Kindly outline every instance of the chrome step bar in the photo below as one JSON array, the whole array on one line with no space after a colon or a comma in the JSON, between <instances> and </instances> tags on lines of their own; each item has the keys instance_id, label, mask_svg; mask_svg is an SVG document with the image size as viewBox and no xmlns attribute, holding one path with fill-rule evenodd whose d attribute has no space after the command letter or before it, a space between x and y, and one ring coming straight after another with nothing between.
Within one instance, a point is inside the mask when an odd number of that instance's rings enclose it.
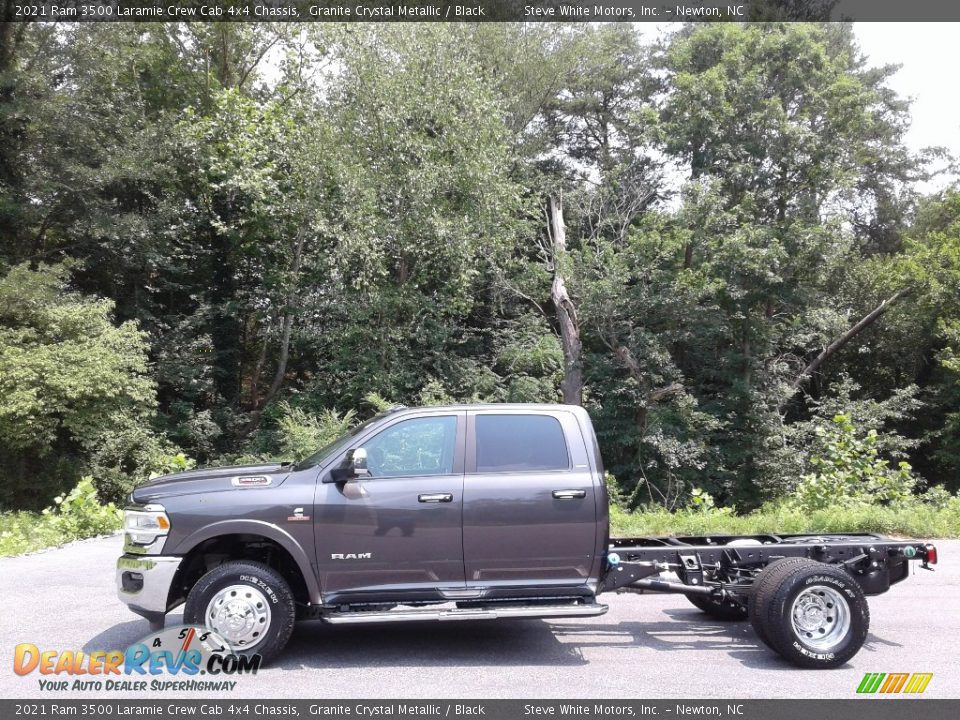
<instances>
[{"instance_id":1,"label":"chrome step bar","mask_svg":"<svg viewBox=\"0 0 960 720\"><path fill-rule=\"evenodd\" d=\"M540 605L474 609L468 608L434 609L415 609L396 611L355 611L323 613L319 616L323 621L333 624L348 624L381 623L405 621L435 621L482 620L504 618L545 618L598 616L607 612L609 606L600 604L576 605Z\"/></svg>"}]
</instances>

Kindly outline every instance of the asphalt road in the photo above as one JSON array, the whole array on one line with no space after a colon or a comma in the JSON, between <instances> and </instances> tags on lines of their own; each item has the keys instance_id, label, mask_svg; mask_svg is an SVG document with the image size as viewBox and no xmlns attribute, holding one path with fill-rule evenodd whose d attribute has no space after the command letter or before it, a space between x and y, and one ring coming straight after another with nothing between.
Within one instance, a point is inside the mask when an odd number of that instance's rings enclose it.
<instances>
[{"instance_id":1,"label":"asphalt road","mask_svg":"<svg viewBox=\"0 0 960 720\"><path fill-rule=\"evenodd\" d=\"M939 541L940 561L936 572L919 571L886 594L871 599L872 628L866 645L847 666L831 671L799 670L770 652L754 636L748 623L719 623L708 619L679 596L621 594L604 597L611 611L597 618L548 621L530 620L336 627L316 622L301 623L281 659L255 676L240 676L236 690L223 698L599 698L772 698L851 698L865 672L933 672L925 697L960 698L960 669L956 651L960 638L960 541ZM114 596L114 563L122 542L118 536L87 541L33 555L0 559L0 586L4 591L0 622L0 698L77 697L83 693L42 694L36 673L21 678L12 672L14 646L27 641L46 649L120 650L147 634L147 623L131 613ZM179 622L179 614L172 614L167 624ZM195 693L178 697L210 697Z\"/></svg>"}]
</instances>

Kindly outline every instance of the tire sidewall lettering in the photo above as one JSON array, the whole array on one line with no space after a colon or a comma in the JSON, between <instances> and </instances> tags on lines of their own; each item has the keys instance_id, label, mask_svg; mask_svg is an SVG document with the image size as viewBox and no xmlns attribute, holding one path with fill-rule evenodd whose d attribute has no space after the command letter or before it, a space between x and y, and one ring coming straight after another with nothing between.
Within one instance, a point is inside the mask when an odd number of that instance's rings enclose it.
<instances>
[{"instance_id":1,"label":"tire sidewall lettering","mask_svg":"<svg viewBox=\"0 0 960 720\"><path fill-rule=\"evenodd\" d=\"M794 639L793 643L793 647L802 654L814 660L827 661L832 661L835 657L835 653L818 653L811 651L798 641Z\"/></svg>"},{"instance_id":2,"label":"tire sidewall lettering","mask_svg":"<svg viewBox=\"0 0 960 720\"><path fill-rule=\"evenodd\" d=\"M263 581L259 577L240 573L239 578L241 581L249 583L264 591L270 599L271 603L275 605L279 603L279 599L271 586Z\"/></svg>"},{"instance_id":3,"label":"tire sidewall lettering","mask_svg":"<svg viewBox=\"0 0 960 720\"><path fill-rule=\"evenodd\" d=\"M855 598L855 594L846 581L836 577L825 575L815 575L808 578L804 581L804 585L808 587L811 585L831 585L844 594L848 599L852 600Z\"/></svg>"}]
</instances>

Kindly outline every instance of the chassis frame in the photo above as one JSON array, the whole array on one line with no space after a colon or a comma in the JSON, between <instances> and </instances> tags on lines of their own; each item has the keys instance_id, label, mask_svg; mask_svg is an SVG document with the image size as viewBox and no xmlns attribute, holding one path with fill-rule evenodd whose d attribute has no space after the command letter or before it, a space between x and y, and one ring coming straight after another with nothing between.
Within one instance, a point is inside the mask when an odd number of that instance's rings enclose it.
<instances>
[{"instance_id":1,"label":"chassis frame","mask_svg":"<svg viewBox=\"0 0 960 720\"><path fill-rule=\"evenodd\" d=\"M937 561L936 547L928 542L897 540L874 534L769 534L762 535L726 536L721 535L648 538L618 538L610 540L606 566L598 592L621 591L644 591L678 593L746 606L751 588L759 572L770 563L782 558L799 557L842 567L856 579L865 595L878 595L909 576L911 561L920 562L922 568L930 570ZM680 582L650 578L665 572L675 573Z\"/></svg>"}]
</instances>

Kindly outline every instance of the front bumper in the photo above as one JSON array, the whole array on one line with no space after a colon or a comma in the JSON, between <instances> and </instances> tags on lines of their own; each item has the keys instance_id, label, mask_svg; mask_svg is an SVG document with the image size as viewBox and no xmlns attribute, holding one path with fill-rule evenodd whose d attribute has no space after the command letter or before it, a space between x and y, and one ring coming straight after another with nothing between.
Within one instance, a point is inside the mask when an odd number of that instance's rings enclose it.
<instances>
[{"instance_id":1,"label":"front bumper","mask_svg":"<svg viewBox=\"0 0 960 720\"><path fill-rule=\"evenodd\" d=\"M182 561L182 557L130 555L126 554L118 559L116 567L116 580L118 597L133 611L151 620L161 617L167 612L171 585Z\"/></svg>"}]
</instances>

